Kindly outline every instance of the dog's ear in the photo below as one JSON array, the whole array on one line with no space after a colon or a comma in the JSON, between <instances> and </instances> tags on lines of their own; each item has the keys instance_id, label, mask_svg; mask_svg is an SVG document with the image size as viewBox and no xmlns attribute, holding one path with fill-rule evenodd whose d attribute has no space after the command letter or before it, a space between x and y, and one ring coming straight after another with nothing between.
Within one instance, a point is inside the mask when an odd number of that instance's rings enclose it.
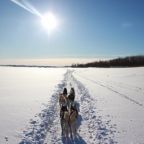
<instances>
[{"instance_id":1,"label":"dog's ear","mask_svg":"<svg viewBox=\"0 0 144 144\"><path fill-rule=\"evenodd\" d=\"M67 95L67 88L64 88L63 93L65 95Z\"/></svg>"}]
</instances>

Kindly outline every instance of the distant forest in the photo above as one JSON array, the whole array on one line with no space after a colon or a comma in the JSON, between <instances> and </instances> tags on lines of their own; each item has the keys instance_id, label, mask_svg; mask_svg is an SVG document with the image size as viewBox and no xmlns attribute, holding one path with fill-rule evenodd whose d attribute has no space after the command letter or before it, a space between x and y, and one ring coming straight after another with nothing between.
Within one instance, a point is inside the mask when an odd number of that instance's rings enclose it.
<instances>
[{"instance_id":1,"label":"distant forest","mask_svg":"<svg viewBox=\"0 0 144 144\"><path fill-rule=\"evenodd\" d=\"M135 67L144 66L144 55L140 55L138 56L129 56L122 58L121 57L119 58L108 60L102 60L88 63L84 64L73 64L72 67L81 67L79 68L86 67Z\"/></svg>"}]
</instances>

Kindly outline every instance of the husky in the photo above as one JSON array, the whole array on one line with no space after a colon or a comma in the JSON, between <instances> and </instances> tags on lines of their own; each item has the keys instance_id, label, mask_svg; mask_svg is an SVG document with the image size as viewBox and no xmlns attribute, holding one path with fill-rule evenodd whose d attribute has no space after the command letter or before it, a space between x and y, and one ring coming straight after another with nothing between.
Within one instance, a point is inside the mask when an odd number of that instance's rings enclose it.
<instances>
[{"instance_id":1,"label":"husky","mask_svg":"<svg viewBox=\"0 0 144 144\"><path fill-rule=\"evenodd\" d=\"M62 132L62 136L64 136L68 138L69 132L69 112L67 106L68 105L63 105L61 106L60 115L60 119Z\"/></svg>"},{"instance_id":2,"label":"husky","mask_svg":"<svg viewBox=\"0 0 144 144\"><path fill-rule=\"evenodd\" d=\"M59 100L60 108L63 104L67 104L67 98L68 100L67 95L67 90L68 89L64 88L63 93L62 92L59 96Z\"/></svg>"},{"instance_id":3,"label":"husky","mask_svg":"<svg viewBox=\"0 0 144 144\"><path fill-rule=\"evenodd\" d=\"M64 130L63 133L66 138L68 138L70 133L69 120L69 113L70 112L66 111L64 113L64 121L63 125L64 123L63 127L64 125L63 130Z\"/></svg>"},{"instance_id":4,"label":"husky","mask_svg":"<svg viewBox=\"0 0 144 144\"><path fill-rule=\"evenodd\" d=\"M77 131L77 124L78 112L76 107L77 106L73 104L73 106L72 104L69 112L69 120L70 132L72 139L74 135L75 138Z\"/></svg>"},{"instance_id":5,"label":"husky","mask_svg":"<svg viewBox=\"0 0 144 144\"><path fill-rule=\"evenodd\" d=\"M77 122L78 112L75 106L71 106L71 107L72 108L68 109L67 105L62 105L60 112L61 124L62 131L62 135L66 137L67 138L68 138L70 134L71 138L73 138L73 136L76 136L77 130Z\"/></svg>"}]
</instances>

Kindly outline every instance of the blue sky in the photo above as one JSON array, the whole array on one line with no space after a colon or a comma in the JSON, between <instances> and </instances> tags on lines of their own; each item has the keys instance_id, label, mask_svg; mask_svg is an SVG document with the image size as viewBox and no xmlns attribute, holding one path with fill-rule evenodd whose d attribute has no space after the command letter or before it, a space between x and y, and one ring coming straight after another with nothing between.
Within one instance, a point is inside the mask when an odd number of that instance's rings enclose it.
<instances>
[{"instance_id":1,"label":"blue sky","mask_svg":"<svg viewBox=\"0 0 144 144\"><path fill-rule=\"evenodd\" d=\"M82 58L105 57L112 57L132 55L144 54L144 0L29 0L30 3L38 10L42 13L46 12L51 11L56 14L61 23L57 30L50 35L43 29L39 17L32 14L13 3L9 0L0 0L0 59L34 59L41 58L66 57Z\"/></svg>"}]
</instances>

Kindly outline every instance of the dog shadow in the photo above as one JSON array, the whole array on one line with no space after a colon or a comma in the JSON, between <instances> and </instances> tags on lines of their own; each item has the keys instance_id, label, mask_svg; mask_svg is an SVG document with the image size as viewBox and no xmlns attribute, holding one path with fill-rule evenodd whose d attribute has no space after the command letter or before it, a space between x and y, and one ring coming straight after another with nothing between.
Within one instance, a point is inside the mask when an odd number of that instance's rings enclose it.
<instances>
[{"instance_id":1,"label":"dog shadow","mask_svg":"<svg viewBox=\"0 0 144 144\"><path fill-rule=\"evenodd\" d=\"M75 144L86 144L86 143L82 137L81 137L78 133L74 139Z\"/></svg>"},{"instance_id":2,"label":"dog shadow","mask_svg":"<svg viewBox=\"0 0 144 144\"><path fill-rule=\"evenodd\" d=\"M77 121L77 130L78 130L82 122L82 117L79 113Z\"/></svg>"},{"instance_id":3,"label":"dog shadow","mask_svg":"<svg viewBox=\"0 0 144 144\"><path fill-rule=\"evenodd\" d=\"M80 105L76 100L75 102L78 112L80 111Z\"/></svg>"},{"instance_id":4,"label":"dog shadow","mask_svg":"<svg viewBox=\"0 0 144 144\"><path fill-rule=\"evenodd\" d=\"M67 138L67 139L63 137L62 139L62 143L65 144L86 144L86 143L82 137L78 134L74 137L76 138Z\"/></svg>"}]
</instances>

